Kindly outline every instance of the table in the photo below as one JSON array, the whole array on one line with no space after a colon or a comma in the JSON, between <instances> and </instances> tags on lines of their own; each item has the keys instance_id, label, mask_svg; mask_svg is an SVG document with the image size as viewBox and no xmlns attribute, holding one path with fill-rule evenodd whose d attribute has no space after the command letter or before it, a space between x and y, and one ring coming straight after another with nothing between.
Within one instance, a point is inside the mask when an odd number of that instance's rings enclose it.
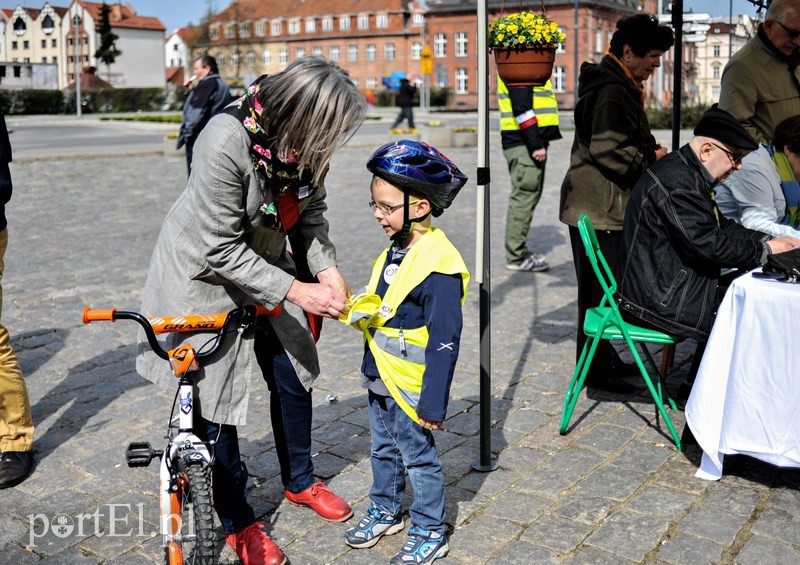
<instances>
[{"instance_id":1,"label":"table","mask_svg":"<svg viewBox=\"0 0 800 565\"><path fill-rule=\"evenodd\" d=\"M709 480L721 479L724 454L745 454L778 466L800 467L800 336L800 285L756 278L749 273L734 280L722 301L685 411L686 420L703 452L702 462L695 476Z\"/></svg>"}]
</instances>

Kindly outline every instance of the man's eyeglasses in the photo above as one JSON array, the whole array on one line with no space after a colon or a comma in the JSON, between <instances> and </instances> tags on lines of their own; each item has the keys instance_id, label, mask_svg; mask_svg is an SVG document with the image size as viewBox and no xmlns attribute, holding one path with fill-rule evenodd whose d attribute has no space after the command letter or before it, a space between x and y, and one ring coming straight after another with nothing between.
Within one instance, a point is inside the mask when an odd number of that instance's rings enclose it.
<instances>
[{"instance_id":1,"label":"man's eyeglasses","mask_svg":"<svg viewBox=\"0 0 800 565\"><path fill-rule=\"evenodd\" d=\"M721 150L727 155L734 166L737 166L742 161L746 154L732 152L721 146L715 143L710 142L715 146Z\"/></svg>"},{"instance_id":2,"label":"man's eyeglasses","mask_svg":"<svg viewBox=\"0 0 800 565\"><path fill-rule=\"evenodd\" d=\"M774 21L783 28L787 34L790 39L794 40L800 37L800 30L790 28L785 25L781 22L777 20Z\"/></svg>"},{"instance_id":3,"label":"man's eyeglasses","mask_svg":"<svg viewBox=\"0 0 800 565\"><path fill-rule=\"evenodd\" d=\"M391 215L393 213L397 210L402 208L404 204L395 205L391 205L379 204L373 201L369 201L369 206L372 211L378 210L385 216ZM418 203L421 200L412 200L414 201L409 201L409 205Z\"/></svg>"}]
</instances>

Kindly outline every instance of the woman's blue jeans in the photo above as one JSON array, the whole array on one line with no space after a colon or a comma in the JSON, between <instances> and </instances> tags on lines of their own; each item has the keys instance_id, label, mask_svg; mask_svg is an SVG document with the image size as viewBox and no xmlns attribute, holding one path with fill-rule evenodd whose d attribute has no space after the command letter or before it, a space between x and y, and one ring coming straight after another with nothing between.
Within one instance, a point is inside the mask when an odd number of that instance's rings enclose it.
<instances>
[{"instance_id":1,"label":"woman's blue jeans","mask_svg":"<svg viewBox=\"0 0 800 565\"><path fill-rule=\"evenodd\" d=\"M302 492L314 483L313 467L311 457L312 395L302 385L287 355L276 336L271 332L260 331L256 332L255 343L256 356L270 393L270 414L284 488L294 493ZM195 416L195 431L200 439L207 441L215 439L213 473L213 492L215 508L225 531L229 533L238 532L255 522L254 510L246 501L248 472L240 456L236 426L220 425Z\"/></svg>"},{"instance_id":2,"label":"woman's blue jeans","mask_svg":"<svg viewBox=\"0 0 800 565\"><path fill-rule=\"evenodd\" d=\"M377 508L394 516L398 515L402 508L406 483L405 474L407 470L415 496L409 510L414 527L445 534L444 479L442 467L438 457L432 432L423 428L408 417L392 398L378 395L369 390L369 412L372 440L371 458L373 481L370 498Z\"/></svg>"}]
</instances>

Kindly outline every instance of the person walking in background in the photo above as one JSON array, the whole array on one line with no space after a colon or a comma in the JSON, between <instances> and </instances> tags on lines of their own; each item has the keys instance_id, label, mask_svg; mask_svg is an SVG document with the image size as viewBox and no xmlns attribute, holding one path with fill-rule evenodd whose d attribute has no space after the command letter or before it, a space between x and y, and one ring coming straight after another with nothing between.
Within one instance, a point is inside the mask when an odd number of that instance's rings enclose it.
<instances>
[{"instance_id":1,"label":"person walking in background","mask_svg":"<svg viewBox=\"0 0 800 565\"><path fill-rule=\"evenodd\" d=\"M400 79L400 84L396 102L401 109L394 123L390 129L395 129L405 118L408 122L409 128L415 129L413 110L413 105L414 97L417 91L416 86L412 85L406 78Z\"/></svg>"},{"instance_id":2,"label":"person walking in background","mask_svg":"<svg viewBox=\"0 0 800 565\"><path fill-rule=\"evenodd\" d=\"M639 14L619 20L608 51L599 63L584 62L580 70L580 94L575 110L575 133L568 170L561 187L560 220L568 225L578 288L577 360L586 340L583 328L586 310L600 303L603 293L582 244L577 222L581 214L587 214L595 227L602 252L618 280L621 254L623 219L631 190L642 173L658 159L667 154L667 149L658 144L652 134L644 107L644 83L660 65L661 56L674 44L673 31L651 14ZM615 392L633 392L635 388L615 378L627 374L638 374L638 368L623 363L609 341L601 341L586 381L589 387Z\"/></svg>"},{"instance_id":3,"label":"person walking in background","mask_svg":"<svg viewBox=\"0 0 800 565\"><path fill-rule=\"evenodd\" d=\"M431 226L431 220L448 208L468 179L448 158L426 143L403 140L381 146L370 158L366 168L374 175L370 186L372 215L392 242L375 261L367 287L352 298L348 317L339 318L364 332L365 347L361 368L363 386L368 390L368 408L372 441L371 456L373 483L370 492L370 507L359 523L345 532L345 543L356 548L370 548L384 536L404 530L403 509L407 472L415 494L409 510L412 524L406 543L390 561L391 565L431 563L449 552L445 521L445 480L432 431L443 429L460 343L463 304L467 293L469 274L461 255L440 229Z\"/></svg>"},{"instance_id":4,"label":"person walking in background","mask_svg":"<svg viewBox=\"0 0 800 565\"><path fill-rule=\"evenodd\" d=\"M34 427L26 384L16 355L10 344L8 330L0 323L0 489L12 487L22 482L34 471L34 460L32 449ZM12 155L8 132L4 116L0 112L0 280L2 279L4 264L3 260L8 244L8 234L5 207L12 195L12 183L9 166L12 159ZM2 310L2 287L0 287L0 313Z\"/></svg>"},{"instance_id":5,"label":"person walking in background","mask_svg":"<svg viewBox=\"0 0 800 565\"><path fill-rule=\"evenodd\" d=\"M502 146L508 166L512 187L506 216L505 239L506 268L510 270L539 272L549 270L549 265L544 255L529 252L526 242L534 211L542 195L548 146L550 142L561 138L557 101L550 80L540 87L519 87L507 88L498 76L498 100Z\"/></svg>"},{"instance_id":6,"label":"person walking in background","mask_svg":"<svg viewBox=\"0 0 800 565\"><path fill-rule=\"evenodd\" d=\"M768 144L772 143L776 126L783 120L790 117L800 115L800 27L800 2L796 0L772 0L766 13L765 21L758 26L757 34L735 53L723 70L720 89L719 108L725 110L738 119L757 142Z\"/></svg>"},{"instance_id":7,"label":"person walking in background","mask_svg":"<svg viewBox=\"0 0 800 565\"><path fill-rule=\"evenodd\" d=\"M336 252L328 233L325 179L333 153L347 141L363 121L367 103L345 70L318 57L304 57L289 65L283 72L258 78L238 101L210 120L197 141L195 162L186 188L165 218L154 250L144 290L141 312L148 316L187 311L222 312L253 303L282 308L280 315L261 321L253 334L240 335L237 342L204 368L204 376L195 386L200 408L195 416L196 432L204 441L215 440L212 478L215 507L229 544L245 564L283 564L287 556L268 538L247 499L248 473L240 454L237 427L246 423L249 405L259 402L250 395L258 377L266 381L269 392L269 408L285 499L292 503L309 507L325 520L341 522L353 515L350 505L315 478L312 457L312 386L320 371L318 352L307 315L337 318L345 309L348 290L337 266ZM138 347L136 369L144 378L172 390L174 378L163 362L142 342ZM167 349L178 347L186 335L174 334L167 338ZM298 277L301 256L313 282L304 282ZM286 243L291 233L292 255Z\"/></svg>"},{"instance_id":8,"label":"person walking in background","mask_svg":"<svg viewBox=\"0 0 800 565\"><path fill-rule=\"evenodd\" d=\"M195 86L191 88L192 81L191 77L184 86L190 89L183 108L183 120L181 125L177 142L178 149L185 145L186 149L187 172L190 176L193 154L193 147L202 130L210 119L230 103L231 99L229 88L219 75L215 58L209 55L204 55L195 60L193 68L194 79L199 81Z\"/></svg>"}]
</instances>

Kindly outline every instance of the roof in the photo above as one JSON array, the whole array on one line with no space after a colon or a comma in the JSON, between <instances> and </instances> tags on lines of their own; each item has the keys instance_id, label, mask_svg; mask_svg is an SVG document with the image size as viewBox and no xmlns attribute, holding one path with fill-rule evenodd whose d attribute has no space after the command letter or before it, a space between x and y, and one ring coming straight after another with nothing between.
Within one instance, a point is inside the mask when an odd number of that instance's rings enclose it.
<instances>
[{"instance_id":1,"label":"roof","mask_svg":"<svg viewBox=\"0 0 800 565\"><path fill-rule=\"evenodd\" d=\"M80 84L82 88L113 88L113 86L96 75L96 68L92 66L84 67L80 76L81 80ZM74 80L67 85L66 89L76 89L75 81Z\"/></svg>"},{"instance_id":2,"label":"roof","mask_svg":"<svg viewBox=\"0 0 800 565\"><path fill-rule=\"evenodd\" d=\"M165 42L170 40L173 36L177 35L184 43L188 44L193 37L195 33L193 28L189 27L183 27L177 29L165 38Z\"/></svg>"},{"instance_id":3,"label":"roof","mask_svg":"<svg viewBox=\"0 0 800 565\"><path fill-rule=\"evenodd\" d=\"M229 6L212 17L210 21L217 22L285 18L297 18L335 14L353 14L365 12L373 13L380 12L408 12L409 0L295 0L291 1L281 0L234 0Z\"/></svg>"},{"instance_id":4,"label":"roof","mask_svg":"<svg viewBox=\"0 0 800 565\"><path fill-rule=\"evenodd\" d=\"M185 71L183 67L167 67L165 74L167 83L178 85L183 85L185 80Z\"/></svg>"},{"instance_id":5,"label":"roof","mask_svg":"<svg viewBox=\"0 0 800 565\"><path fill-rule=\"evenodd\" d=\"M165 31L166 29L162 22L156 17L142 16L138 15L135 10L130 4L113 3L108 5L112 8L109 18L112 28L120 28L141 29L159 31ZM91 15L97 25L101 22L100 16L101 12L102 2L87 2L79 0L79 4Z\"/></svg>"}]
</instances>

